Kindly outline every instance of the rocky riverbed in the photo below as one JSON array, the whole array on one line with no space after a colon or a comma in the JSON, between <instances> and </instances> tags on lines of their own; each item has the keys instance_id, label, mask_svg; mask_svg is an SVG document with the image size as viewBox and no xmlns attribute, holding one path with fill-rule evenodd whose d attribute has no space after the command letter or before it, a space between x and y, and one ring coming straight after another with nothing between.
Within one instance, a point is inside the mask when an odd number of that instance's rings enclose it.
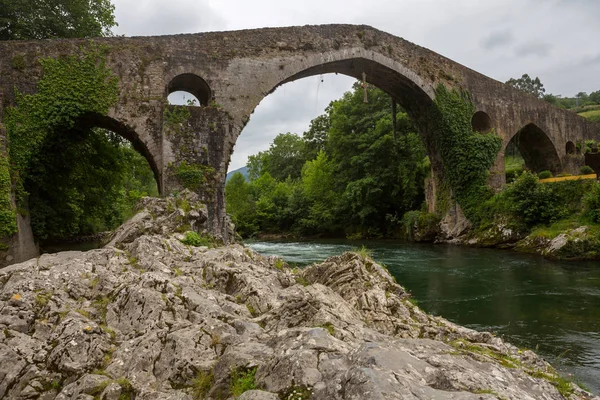
<instances>
[{"instance_id":1,"label":"rocky riverbed","mask_svg":"<svg viewBox=\"0 0 600 400\"><path fill-rule=\"evenodd\" d=\"M107 247L91 251L50 254L0 270L0 398L15 399L248 399L586 399L597 398L562 378L532 351L519 349L490 334L460 327L440 317L428 315L411 302L410 296L382 267L363 254L347 253L301 270L290 269L280 258L264 257L242 246L196 247L183 244L182 228L201 231L207 212L189 192L179 199L144 199L140 213L118 230Z\"/></svg>"}]
</instances>

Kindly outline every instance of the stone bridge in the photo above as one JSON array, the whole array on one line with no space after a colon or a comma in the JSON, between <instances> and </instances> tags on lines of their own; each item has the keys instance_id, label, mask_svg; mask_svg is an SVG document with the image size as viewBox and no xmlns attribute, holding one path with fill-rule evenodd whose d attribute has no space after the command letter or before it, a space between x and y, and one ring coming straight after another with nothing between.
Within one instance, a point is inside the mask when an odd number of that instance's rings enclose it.
<instances>
[{"instance_id":1,"label":"stone bridge","mask_svg":"<svg viewBox=\"0 0 600 400\"><path fill-rule=\"evenodd\" d=\"M182 163L211 165L215 171L214 188L203 194L209 207L210 230L228 241L224 201L224 181L231 154L237 139L254 110L263 98L284 83L317 74L338 73L361 79L364 72L368 82L390 94L410 115L421 135L431 158L434 178L441 173L441 164L432 143L432 128L425 116L435 96L434 88L440 83L469 90L477 110L472 120L475 131L485 133L492 130L502 138L505 147L514 137L529 169L574 172L585 162L575 145L589 139L600 140L600 128L571 112L560 109L485 76L427 49L368 26L340 25L324 25L149 37L121 37L93 39L108 48L108 65L119 79L120 98L107 116L86 116L81 122L110 129L128 139L148 160L154 171L161 194L165 195L181 187L173 172L174 168ZM39 59L78 53L90 40L0 41L0 91L5 107L14 104L15 88L25 93L34 93L41 74ZM192 117L185 123L188 134L184 139L170 132L164 121L165 110L169 107L166 96L175 91L186 91L199 98L201 106L189 108ZM10 251L15 261L31 256L24 244L32 242L26 221L19 217L22 231ZM498 189L504 184L504 160L502 151L491 170L490 184ZM428 200L431 208L434 204L431 195Z\"/></svg>"}]
</instances>

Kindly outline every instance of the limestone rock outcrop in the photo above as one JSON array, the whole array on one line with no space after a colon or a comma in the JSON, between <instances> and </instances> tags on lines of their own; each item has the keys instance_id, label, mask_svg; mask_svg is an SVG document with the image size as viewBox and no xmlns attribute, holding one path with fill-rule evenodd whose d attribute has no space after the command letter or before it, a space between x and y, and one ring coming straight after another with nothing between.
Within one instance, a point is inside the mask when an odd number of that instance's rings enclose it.
<instances>
[{"instance_id":1,"label":"limestone rock outcrop","mask_svg":"<svg viewBox=\"0 0 600 400\"><path fill-rule=\"evenodd\" d=\"M546 362L530 351L514 347L491 334L463 328L440 317L428 315L410 302L410 296L379 263L355 253L347 253L301 270L289 268L280 258L264 257L240 245L215 248L185 246L178 237L173 220L188 224L203 219L197 206L169 208L167 199L147 201L141 214L115 234L110 246L92 251L47 254L27 262L0 269L0 399L128 399L145 400L230 399L262 400L283 399L564 399L589 399L595 397L560 379Z\"/></svg>"}]
</instances>

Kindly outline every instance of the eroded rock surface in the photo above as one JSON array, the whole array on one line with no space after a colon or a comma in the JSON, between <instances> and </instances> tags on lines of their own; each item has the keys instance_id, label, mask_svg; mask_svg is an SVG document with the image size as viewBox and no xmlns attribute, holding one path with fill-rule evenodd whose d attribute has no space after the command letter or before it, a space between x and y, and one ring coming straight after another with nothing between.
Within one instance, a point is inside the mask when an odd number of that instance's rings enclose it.
<instances>
[{"instance_id":1,"label":"eroded rock surface","mask_svg":"<svg viewBox=\"0 0 600 400\"><path fill-rule=\"evenodd\" d=\"M531 351L521 351L489 333L472 331L421 311L381 265L350 252L302 270L291 270L279 258L265 258L239 244L220 248L190 247L179 242L177 230L172 219L188 221L194 206L182 212L154 199L144 212L116 234L111 246L87 252L67 252L44 255L37 259L0 270L0 398L15 399L223 399L232 398L239 376L254 376L240 399L520 399L562 399L554 370ZM594 398L577 387L567 385L561 391L575 399Z\"/></svg>"}]
</instances>

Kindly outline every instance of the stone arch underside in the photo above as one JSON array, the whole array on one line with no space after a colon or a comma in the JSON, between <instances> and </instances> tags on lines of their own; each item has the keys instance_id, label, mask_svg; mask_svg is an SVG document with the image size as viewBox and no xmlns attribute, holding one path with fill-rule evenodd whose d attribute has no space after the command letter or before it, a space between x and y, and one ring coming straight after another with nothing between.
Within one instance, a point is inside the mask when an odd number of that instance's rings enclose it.
<instances>
[{"instance_id":1,"label":"stone arch underside","mask_svg":"<svg viewBox=\"0 0 600 400\"><path fill-rule=\"evenodd\" d=\"M298 72L294 73L277 83L267 94L271 93L278 87L286 83L312 76L331 73L342 74L361 80L364 72L368 83L386 92L400 104L414 120L419 120L428 111L434 97L432 88L421 80L417 74L394 61L381 56L373 55L371 59L362 56L345 58L339 60L326 62L318 59L305 61L303 65L316 64L304 68Z\"/></svg>"},{"instance_id":2,"label":"stone arch underside","mask_svg":"<svg viewBox=\"0 0 600 400\"><path fill-rule=\"evenodd\" d=\"M555 146L549 137L543 130L533 123L529 123L516 133L513 137L510 142L514 144L525 161L526 168L536 173L547 170L555 174L562 173L562 163Z\"/></svg>"},{"instance_id":3,"label":"stone arch underside","mask_svg":"<svg viewBox=\"0 0 600 400\"><path fill-rule=\"evenodd\" d=\"M259 77L263 95L256 99L248 113L249 116L263 99L284 84L300 79L318 75L332 73L345 75L361 80L364 71L368 83L382 90L390 95L390 106L393 99L405 110L414 123L422 138L432 162L432 167L434 171L441 168L441 161L435 154L433 139L428 117L433 103L434 93L432 86L413 71L393 60L378 53L361 49L346 49L341 51L314 55L302 58L300 63L297 57L291 57L272 64L273 68L267 68ZM229 165L229 157L226 164ZM237 134L241 134L241 129Z\"/></svg>"},{"instance_id":4,"label":"stone arch underside","mask_svg":"<svg viewBox=\"0 0 600 400\"><path fill-rule=\"evenodd\" d=\"M143 156L148 162L153 172L158 189L160 194L163 195L163 189L161 184L160 173L157 161L136 131L127 125L111 117L94 113L89 113L80 117L77 123L80 128L91 128L95 127L109 130L117 134L131 143L133 148Z\"/></svg>"}]
</instances>

